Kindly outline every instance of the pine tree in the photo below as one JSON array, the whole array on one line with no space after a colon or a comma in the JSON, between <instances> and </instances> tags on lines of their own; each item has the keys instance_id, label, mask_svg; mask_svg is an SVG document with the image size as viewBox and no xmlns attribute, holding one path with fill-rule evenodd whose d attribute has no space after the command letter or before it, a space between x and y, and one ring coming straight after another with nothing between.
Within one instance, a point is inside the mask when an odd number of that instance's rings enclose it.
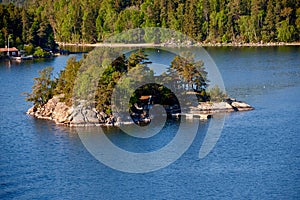
<instances>
[{"instance_id":1,"label":"pine tree","mask_svg":"<svg viewBox=\"0 0 300 200\"><path fill-rule=\"evenodd\" d=\"M275 10L273 2L273 0L269 0L267 5L267 9L266 16L264 21L262 34L262 38L264 42L271 42L275 41L276 31L276 27L275 25L276 21Z\"/></svg>"},{"instance_id":2,"label":"pine tree","mask_svg":"<svg viewBox=\"0 0 300 200\"><path fill-rule=\"evenodd\" d=\"M54 93L53 94L54 90L56 84L55 81L51 80L52 70L53 72L53 67L48 67L40 71L39 72L39 77L35 78L34 79L34 84L32 88L32 92L31 94L27 94L27 96L26 100L29 101L33 102L33 103L35 107L43 105L48 102L48 100L52 98Z\"/></svg>"}]
</instances>

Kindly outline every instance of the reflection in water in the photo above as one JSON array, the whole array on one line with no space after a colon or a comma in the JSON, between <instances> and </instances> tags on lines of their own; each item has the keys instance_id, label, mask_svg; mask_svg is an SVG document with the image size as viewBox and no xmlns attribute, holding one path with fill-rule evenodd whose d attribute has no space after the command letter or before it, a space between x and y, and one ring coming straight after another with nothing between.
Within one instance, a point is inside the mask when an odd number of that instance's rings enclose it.
<instances>
[{"instance_id":1,"label":"reflection in water","mask_svg":"<svg viewBox=\"0 0 300 200\"><path fill-rule=\"evenodd\" d=\"M199 152L199 158L202 159L208 155L212 150L215 146L221 135L225 120L225 118L227 114L226 113L224 114L215 114L213 118L210 121L210 123L204 139Z\"/></svg>"},{"instance_id":2,"label":"reflection in water","mask_svg":"<svg viewBox=\"0 0 300 200\"><path fill-rule=\"evenodd\" d=\"M187 120L182 119L175 135L172 139L167 138L170 136L164 129L160 130L165 137L171 141L161 148L147 152L132 152L119 147L111 142L104 132L101 127L90 129L87 131L83 129L78 129L79 136L88 151L98 160L104 164L116 170L133 173L144 173L158 170L167 166L174 162L190 147L197 133L199 122L199 120ZM136 138L136 140L143 140L142 145L146 147L149 140L144 138ZM172 134L176 131L168 129ZM127 126L136 126L135 124Z\"/></svg>"}]
</instances>

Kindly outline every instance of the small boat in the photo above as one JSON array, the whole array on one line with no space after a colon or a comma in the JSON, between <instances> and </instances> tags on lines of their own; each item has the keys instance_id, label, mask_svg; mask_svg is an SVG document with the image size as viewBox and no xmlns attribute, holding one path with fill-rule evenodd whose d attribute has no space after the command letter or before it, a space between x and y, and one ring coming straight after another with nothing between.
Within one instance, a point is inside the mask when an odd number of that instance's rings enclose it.
<instances>
[{"instance_id":1,"label":"small boat","mask_svg":"<svg viewBox=\"0 0 300 200\"><path fill-rule=\"evenodd\" d=\"M17 56L19 57L13 56L9 57L11 59L9 60L14 60L18 61L21 60L21 57Z\"/></svg>"},{"instance_id":2,"label":"small boat","mask_svg":"<svg viewBox=\"0 0 300 200\"><path fill-rule=\"evenodd\" d=\"M20 61L25 60L32 60L33 58L33 56L31 55L29 56L13 56L9 58L12 60Z\"/></svg>"},{"instance_id":3,"label":"small boat","mask_svg":"<svg viewBox=\"0 0 300 200\"><path fill-rule=\"evenodd\" d=\"M31 55L27 56L21 56L21 60L32 60L33 58L33 56Z\"/></svg>"}]
</instances>

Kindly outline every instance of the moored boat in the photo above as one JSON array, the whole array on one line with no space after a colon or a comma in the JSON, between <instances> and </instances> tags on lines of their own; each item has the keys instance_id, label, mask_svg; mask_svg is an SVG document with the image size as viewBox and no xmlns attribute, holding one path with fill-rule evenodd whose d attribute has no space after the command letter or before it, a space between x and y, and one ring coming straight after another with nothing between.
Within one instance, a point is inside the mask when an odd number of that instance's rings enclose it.
<instances>
[{"instance_id":1,"label":"moored boat","mask_svg":"<svg viewBox=\"0 0 300 200\"><path fill-rule=\"evenodd\" d=\"M33 58L33 56L31 55L29 56L11 56L10 59L13 60L17 61L28 60L32 60Z\"/></svg>"}]
</instances>

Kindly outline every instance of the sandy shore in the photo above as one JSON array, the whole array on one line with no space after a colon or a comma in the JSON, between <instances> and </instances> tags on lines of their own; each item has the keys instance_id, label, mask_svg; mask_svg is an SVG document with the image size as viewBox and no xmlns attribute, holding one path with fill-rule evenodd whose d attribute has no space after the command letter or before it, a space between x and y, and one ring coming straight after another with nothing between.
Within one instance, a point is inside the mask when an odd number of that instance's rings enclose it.
<instances>
[{"instance_id":1,"label":"sandy shore","mask_svg":"<svg viewBox=\"0 0 300 200\"><path fill-rule=\"evenodd\" d=\"M160 43L162 44L146 43L131 44L121 43L99 43L91 44L75 43L77 44L72 43L68 43L58 42L59 47L60 46L76 46L95 47L154 47L173 46L184 46L182 45L174 44L170 44ZM300 46L300 42L285 43L283 42L277 42L275 43L199 43L192 45L195 46L212 47L217 46L215 47L222 46L242 47L244 46L247 47L255 47L274 46Z\"/></svg>"}]
</instances>

